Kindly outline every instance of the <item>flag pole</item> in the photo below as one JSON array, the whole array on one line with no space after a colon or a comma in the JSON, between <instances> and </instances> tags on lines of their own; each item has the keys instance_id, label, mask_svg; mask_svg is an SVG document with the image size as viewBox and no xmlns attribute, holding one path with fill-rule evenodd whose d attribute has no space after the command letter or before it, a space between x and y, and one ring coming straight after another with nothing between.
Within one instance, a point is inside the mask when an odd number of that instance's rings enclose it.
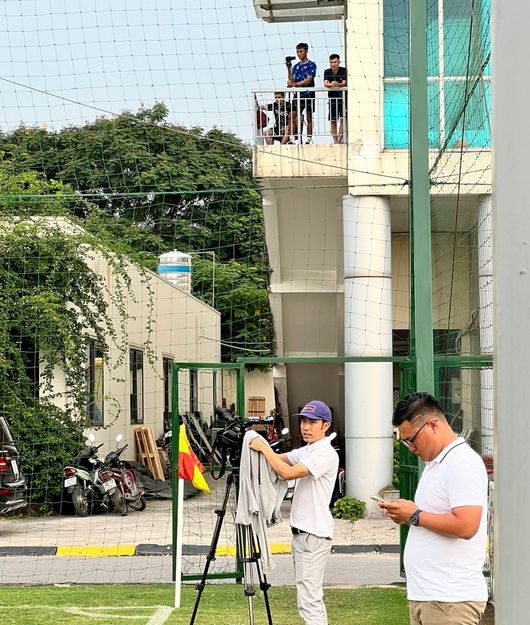
<instances>
[{"instance_id":1,"label":"flag pole","mask_svg":"<svg viewBox=\"0 0 530 625\"><path fill-rule=\"evenodd\" d=\"M183 532L183 518L184 496L184 479L178 479L178 495L176 539L175 546L175 555L176 559L175 574L175 585L174 608L180 608L181 600L181 587L182 565L182 554Z\"/></svg>"}]
</instances>

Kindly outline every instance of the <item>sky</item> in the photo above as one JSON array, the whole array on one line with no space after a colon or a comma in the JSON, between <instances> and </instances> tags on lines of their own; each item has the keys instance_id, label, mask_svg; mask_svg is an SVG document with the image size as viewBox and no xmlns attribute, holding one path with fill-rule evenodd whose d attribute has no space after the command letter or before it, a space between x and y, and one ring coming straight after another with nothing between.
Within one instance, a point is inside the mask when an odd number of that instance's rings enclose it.
<instances>
[{"instance_id":1,"label":"sky","mask_svg":"<svg viewBox=\"0 0 530 625\"><path fill-rule=\"evenodd\" d=\"M20 125L44 125L51 129L82 124L95 118L148 107L158 101L168 105L170 122L186 126L217 127L233 132L245 140L250 140L252 132L251 95L253 89L276 89L284 87L286 78L285 55L295 55L295 44L304 41L310 45L309 56L318 65L319 87L330 53L343 53L342 22L334 21L269 24L257 19L251 0L116 0L3 0L0 6L0 32L5 33L0 39L0 100L3 130L9 130Z\"/></svg>"}]
</instances>

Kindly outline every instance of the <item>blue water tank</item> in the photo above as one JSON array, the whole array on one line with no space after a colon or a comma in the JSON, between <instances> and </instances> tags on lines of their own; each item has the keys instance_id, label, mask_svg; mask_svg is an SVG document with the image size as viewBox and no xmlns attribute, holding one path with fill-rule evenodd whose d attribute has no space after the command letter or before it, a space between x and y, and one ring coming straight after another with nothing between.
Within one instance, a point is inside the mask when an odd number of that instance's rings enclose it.
<instances>
[{"instance_id":1,"label":"blue water tank","mask_svg":"<svg viewBox=\"0 0 530 625\"><path fill-rule=\"evenodd\" d=\"M189 254L174 250L163 254L158 257L158 264L157 273L163 278L172 284L191 294L192 258Z\"/></svg>"}]
</instances>

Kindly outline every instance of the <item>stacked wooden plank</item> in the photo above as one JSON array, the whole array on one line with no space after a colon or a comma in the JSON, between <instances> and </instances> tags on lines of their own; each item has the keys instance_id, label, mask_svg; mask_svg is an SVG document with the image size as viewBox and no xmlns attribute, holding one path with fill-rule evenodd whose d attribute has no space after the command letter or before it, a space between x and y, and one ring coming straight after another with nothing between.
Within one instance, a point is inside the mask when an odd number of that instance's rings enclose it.
<instances>
[{"instance_id":1,"label":"stacked wooden plank","mask_svg":"<svg viewBox=\"0 0 530 625\"><path fill-rule=\"evenodd\" d=\"M139 462L145 465L151 472L156 479L164 480L164 473L152 429L148 426L137 426L134 430Z\"/></svg>"}]
</instances>

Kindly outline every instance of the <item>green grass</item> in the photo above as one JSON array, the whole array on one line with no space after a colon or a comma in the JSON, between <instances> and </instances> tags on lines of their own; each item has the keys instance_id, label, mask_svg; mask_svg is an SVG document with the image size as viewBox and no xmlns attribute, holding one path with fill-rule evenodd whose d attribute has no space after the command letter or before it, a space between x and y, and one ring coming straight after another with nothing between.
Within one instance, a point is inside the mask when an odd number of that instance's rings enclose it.
<instances>
[{"instance_id":1,"label":"green grass","mask_svg":"<svg viewBox=\"0 0 530 625\"><path fill-rule=\"evenodd\" d=\"M173 606L174 589L172 585L149 585L80 586L62 587L0 586L0 607L2 615L2 625L87 625L111 625L128 624L147 625L156 612L155 606ZM408 625L408 615L405 594L400 588L332 589L324 590L330 625ZM195 621L196 625L247 625L249 621L247 603L241 586L212 584L205 587ZM297 613L294 588L274 587L269 590L273 625L303 625ZM193 587L185 586L182 590L182 607L169 615L164 625L188 625L197 594ZM259 592L254 599L254 618L256 625L267 624L264 602Z\"/></svg>"}]
</instances>

